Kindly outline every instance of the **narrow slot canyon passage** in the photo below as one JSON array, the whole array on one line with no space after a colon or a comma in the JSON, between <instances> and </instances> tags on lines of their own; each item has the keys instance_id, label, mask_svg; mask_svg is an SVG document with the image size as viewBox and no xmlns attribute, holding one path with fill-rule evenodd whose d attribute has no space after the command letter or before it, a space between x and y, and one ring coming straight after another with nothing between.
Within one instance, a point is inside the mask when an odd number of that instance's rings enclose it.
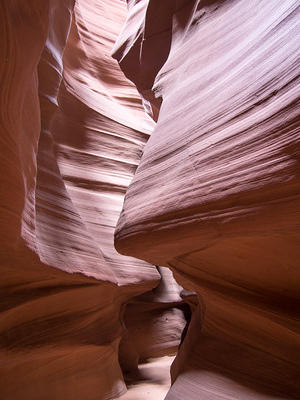
<instances>
[{"instance_id":1,"label":"narrow slot canyon passage","mask_svg":"<svg viewBox=\"0 0 300 400\"><path fill-rule=\"evenodd\" d=\"M300 314L300 175L299 58L300 9L298 0L3 0L0 4L0 400L300 400Z\"/></svg>"}]
</instances>

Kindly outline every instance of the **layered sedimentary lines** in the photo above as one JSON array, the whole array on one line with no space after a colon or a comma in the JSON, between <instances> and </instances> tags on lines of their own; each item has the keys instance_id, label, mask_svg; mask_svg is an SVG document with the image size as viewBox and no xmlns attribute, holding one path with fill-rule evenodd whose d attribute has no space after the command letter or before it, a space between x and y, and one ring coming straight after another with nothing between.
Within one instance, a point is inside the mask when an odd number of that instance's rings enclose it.
<instances>
[{"instance_id":1,"label":"layered sedimentary lines","mask_svg":"<svg viewBox=\"0 0 300 400\"><path fill-rule=\"evenodd\" d=\"M114 399L126 391L122 373L136 371L139 362L150 357L171 354L181 345L172 369L172 385L166 400L228 399L288 400L300 398L299 377L299 223L300 219L299 184L299 56L297 36L299 32L299 6L296 0L251 1L243 0L152 0L128 1L128 13L124 1L64 0L30 1L17 0L0 4L0 120L1 168L0 191L1 254L0 351L0 397L6 400ZM153 265L168 266L185 290L175 283L170 271ZM135 85L126 80L111 52L125 73ZM120 254L114 249L113 235L119 217L114 241Z\"/></svg>"},{"instance_id":2,"label":"layered sedimentary lines","mask_svg":"<svg viewBox=\"0 0 300 400\"><path fill-rule=\"evenodd\" d=\"M6 399L77 398L111 398L125 391L122 375L118 362L118 345L122 331L119 315L119 311L122 300L115 285L102 283L82 275L68 275L64 272L43 265L24 248L21 257L2 259L1 282L1 291L4 295L1 301L1 341L0 346L1 370L1 397Z\"/></svg>"},{"instance_id":3,"label":"layered sedimentary lines","mask_svg":"<svg viewBox=\"0 0 300 400\"><path fill-rule=\"evenodd\" d=\"M299 249L300 194L299 175L299 56L297 35L299 31L299 4L295 1L250 2L239 0L235 1L179 1L164 9L165 20L172 20L172 24L166 23L164 30L149 38L141 28L134 30L133 22L144 4L144 21L154 20L158 11L154 1L131 2L131 16L122 32L115 54L125 72L139 87L141 83L144 45L148 43L147 60L151 51L154 59L160 35L163 43L167 32L171 37L169 45L165 45L165 63L157 74L155 61L152 71L156 77L153 84L153 93L162 99L157 125L146 146L135 176L126 194L126 199L116 231L116 247L122 253L138 257L153 263L170 266L181 285L197 293L199 302L192 319L188 333L173 367L173 385L166 399L197 399L201 397L213 399L297 399L300 395L298 378L299 362L296 356L299 351ZM140 53L139 75L130 69L137 59Z\"/></svg>"},{"instance_id":4,"label":"layered sedimentary lines","mask_svg":"<svg viewBox=\"0 0 300 400\"><path fill-rule=\"evenodd\" d=\"M78 272L121 285L154 281L160 279L154 267L142 262L130 260L118 255L113 248L113 232L126 189L134 172L144 144L148 138L150 132L141 106L138 102L138 96L133 87L125 81L117 64L108 54L125 12L123 4L116 9L111 1L101 5L91 2L84 4L77 2L73 11L74 15L64 54L63 78L58 98L59 108L51 120L51 131L41 135L39 153L38 196L42 199L38 211L41 215L41 232L49 237L39 245L44 258L53 259L54 265L61 261L60 268L67 269L71 258L71 271L75 272L73 257L78 258ZM108 19L109 11L113 11L119 18L113 21L114 14ZM70 219L71 229L66 228L65 219ZM131 125L141 129L144 122L144 132L135 130ZM52 162L58 165L47 169L47 165ZM124 94L116 92L119 86L123 89ZM45 224L45 218L51 219L51 224ZM61 240L61 235L65 235L69 240ZM139 264L140 274L134 272ZM50 154L51 140L55 141ZM57 260L58 249L62 260ZM43 98L48 99L47 93L42 93ZM61 183L54 178L57 173ZM61 188L62 193L57 194L57 188ZM102 24L94 22L96 17ZM125 116L130 122L126 124ZM54 68L53 76L58 68ZM122 125L117 119L122 119Z\"/></svg>"},{"instance_id":5,"label":"layered sedimentary lines","mask_svg":"<svg viewBox=\"0 0 300 400\"><path fill-rule=\"evenodd\" d=\"M6 400L34 399L112 399L125 392L126 388L119 362L119 345L122 337L128 336L124 322L127 302L158 285L162 277L156 267L140 260L119 255L113 247L113 233L122 205L124 195L154 124L146 115L134 85L125 79L116 61L111 58L110 51L126 15L125 3L109 0L101 2L94 1L50 0L42 3L38 1L26 1L2 2L0 6L1 46L1 102L1 191L0 206L1 240L1 303L0 326L1 336L0 397ZM164 316L168 309L179 323L165 334L160 344L160 354L173 352L180 340L180 329L184 324L184 317L178 306L182 301L177 293L177 301L169 300L163 307L157 299L153 304L153 315L149 315L148 327L151 334L133 355L127 352L134 360L131 368L137 368L137 363L148 348L147 357L156 351L151 346L152 335L166 323Z\"/></svg>"},{"instance_id":6,"label":"layered sedimentary lines","mask_svg":"<svg viewBox=\"0 0 300 400\"><path fill-rule=\"evenodd\" d=\"M160 71L154 87L164 98L163 107L155 133L150 140L127 198L128 209L124 218L130 219L130 226L149 220L158 227L165 215L164 225L167 229L174 219L183 224L190 223L195 214L211 226L217 221L241 219L241 215L254 217L265 204L276 208L281 198L289 200L298 195L297 156L297 142L299 135L297 128L297 67L297 41L293 39L297 22L296 2L264 4L263 9L238 1L202 8L200 3L196 14L202 11L203 17L193 24L195 11L188 1L186 6L174 14L174 24L175 36L168 60ZM143 207L139 199L143 197L138 185L142 185L144 190L151 189L153 205L140 214L135 211ZM185 28L185 36L181 36L175 30L180 19L189 21L190 26ZM229 24L234 14L236 19L234 24ZM171 192L166 182L173 182ZM180 115L180 128L175 115ZM240 193L248 194L240 200ZM285 219L277 226L279 231Z\"/></svg>"}]
</instances>

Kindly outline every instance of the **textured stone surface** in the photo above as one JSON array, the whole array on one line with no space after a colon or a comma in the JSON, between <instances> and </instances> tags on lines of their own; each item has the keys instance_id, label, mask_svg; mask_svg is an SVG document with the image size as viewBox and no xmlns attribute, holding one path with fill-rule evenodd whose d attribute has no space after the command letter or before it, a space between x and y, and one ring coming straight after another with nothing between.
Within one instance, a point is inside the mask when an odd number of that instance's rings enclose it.
<instances>
[{"instance_id":1,"label":"textured stone surface","mask_svg":"<svg viewBox=\"0 0 300 400\"><path fill-rule=\"evenodd\" d=\"M129 0L127 15L125 2L114 0L12 0L0 2L0 265L0 398L7 400L74 400L112 399L126 392L122 370L137 373L137 363L148 357L173 353L180 341L179 353L172 367L172 386L165 399L295 400L300 398L299 376L299 262L300 258L299 151L299 6L296 0L251 1L241 0ZM126 398L157 397L163 391L136 387ZM126 198L115 236L115 243L122 256L113 248L113 234L126 192ZM169 271L155 265L169 266L184 290L175 283ZM125 74L135 85L126 80L111 53L114 45L113 53ZM159 382L159 363L152 380ZM138 164L137 173L127 190ZM189 323L181 334L186 319Z\"/></svg>"},{"instance_id":2,"label":"textured stone surface","mask_svg":"<svg viewBox=\"0 0 300 400\"><path fill-rule=\"evenodd\" d=\"M123 371L131 373L137 369L139 363L153 357L158 357L177 354L176 353L182 339L182 332L184 331L187 319L190 315L190 307L185 303L181 294L183 290L175 281L171 272L168 268L158 267L161 278L159 285L150 291L131 299L127 303L124 316L124 322L127 329L127 333L123 338L120 345L120 360Z\"/></svg>"},{"instance_id":3,"label":"textured stone surface","mask_svg":"<svg viewBox=\"0 0 300 400\"><path fill-rule=\"evenodd\" d=\"M154 125L153 121L145 115L139 96L133 84L126 80L116 61L111 58L110 51L126 15L125 3L109 0L101 2L93 0L86 1L58 0L41 1L15 0L0 3L0 78L1 82L0 99L0 172L1 277L0 322L0 398L7 400L112 399L125 392L126 388L118 361L120 340L125 335L124 312L127 301L159 285L161 277L155 266L133 258L119 255L113 247L113 232L121 209L125 191L132 177L144 146ZM180 340L180 334L171 344L167 327L162 346L168 354ZM159 310L149 325L155 330L155 321L162 318ZM178 317L179 324L184 325L181 313ZM146 336L145 349L149 348Z\"/></svg>"},{"instance_id":4,"label":"textured stone surface","mask_svg":"<svg viewBox=\"0 0 300 400\"><path fill-rule=\"evenodd\" d=\"M135 176L127 191L125 203L116 231L116 247L123 254L134 256L155 264L169 266L182 286L197 293L198 299L185 341L173 366L173 385L166 400L196 399L295 399L300 397L299 378L299 270L300 250L299 223L300 219L299 150L299 53L297 36L299 32L299 2L291 0L266 2L241 0L227 1L186 1L162 2L150 1L129 1L129 17L113 52L127 76L134 81L142 94L157 108L157 102L162 100L157 125L146 146ZM158 72L156 55L158 42L160 58L166 61ZM149 92L153 83L153 95Z\"/></svg>"}]
</instances>

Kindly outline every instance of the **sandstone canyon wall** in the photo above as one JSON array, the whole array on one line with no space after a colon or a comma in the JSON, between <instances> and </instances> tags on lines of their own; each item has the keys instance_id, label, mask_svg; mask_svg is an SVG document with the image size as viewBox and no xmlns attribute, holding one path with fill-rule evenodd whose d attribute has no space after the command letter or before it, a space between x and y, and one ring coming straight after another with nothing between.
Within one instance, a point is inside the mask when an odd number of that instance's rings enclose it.
<instances>
[{"instance_id":1,"label":"sandstone canyon wall","mask_svg":"<svg viewBox=\"0 0 300 400\"><path fill-rule=\"evenodd\" d=\"M299 107L299 2L294 0L253 1L243 0L219 0L135 1L128 1L129 10L126 23L113 52L127 77L134 82L147 103L149 112L156 116L157 125L147 144L133 180L126 193L124 206L116 229L115 242L118 251L171 269L182 286L197 293L197 299L187 295L194 312L186 337L172 368L173 384L165 400L187 400L300 399L299 362L300 347L299 326L300 262Z\"/></svg>"},{"instance_id":2,"label":"sandstone canyon wall","mask_svg":"<svg viewBox=\"0 0 300 400\"><path fill-rule=\"evenodd\" d=\"M0 211L1 237L0 398L7 400L113 399L126 391L119 360L127 368L136 368L139 359L155 355L172 353L178 345L185 321L180 289L169 272L163 273L152 264L118 254L113 245L114 229L121 210L124 195L155 122L145 115L137 89L124 76L110 52L126 16L126 5L120 1L72 0L14 0L0 3L0 77L1 81L0 100L0 144L1 148ZM160 295L160 289L166 280L172 287ZM147 313L147 329L142 330L143 320L137 317ZM133 306L135 319L131 318Z\"/></svg>"},{"instance_id":3,"label":"sandstone canyon wall","mask_svg":"<svg viewBox=\"0 0 300 400\"><path fill-rule=\"evenodd\" d=\"M114 399L126 391L122 373L135 370L140 359L174 353L181 340L179 352L172 368L172 385L166 400L268 400L300 399L299 374L299 268L300 264L299 139L299 3L295 0L128 0L127 4L117 0L13 0L0 2L0 233L1 292L0 306L0 400L73 400ZM175 282L170 269L184 289Z\"/></svg>"}]
</instances>

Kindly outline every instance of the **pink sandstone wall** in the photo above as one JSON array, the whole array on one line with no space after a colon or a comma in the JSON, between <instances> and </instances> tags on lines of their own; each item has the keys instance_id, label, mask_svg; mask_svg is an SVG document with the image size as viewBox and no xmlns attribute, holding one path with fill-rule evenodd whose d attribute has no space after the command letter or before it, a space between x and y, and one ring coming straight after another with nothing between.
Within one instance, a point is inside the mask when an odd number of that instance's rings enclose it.
<instances>
[{"instance_id":1,"label":"pink sandstone wall","mask_svg":"<svg viewBox=\"0 0 300 400\"><path fill-rule=\"evenodd\" d=\"M0 398L7 400L112 399L125 392L126 388L119 362L119 343L129 336L125 321L127 302L157 286L162 278L156 267L146 262L117 254L113 245L113 233L122 205L124 194L137 166L142 151L155 123L145 115L140 98L133 84L126 80L116 61L111 58L110 53L126 15L125 3L108 0L104 2L63 0L33 1L14 0L0 3L0 77L1 81L0 100L1 157L0 202L1 248L0 353ZM134 369L145 352L148 357L155 346L155 331L162 326L162 315L176 314L176 332L168 327L160 345L163 353L170 354L179 343L181 331L185 323L179 294L174 302L170 301L161 312L159 300L151 305L156 313L148 318L150 337L144 337L144 347L132 350L135 360Z\"/></svg>"},{"instance_id":2,"label":"pink sandstone wall","mask_svg":"<svg viewBox=\"0 0 300 400\"><path fill-rule=\"evenodd\" d=\"M299 108L299 3L293 0L257 1L238 0L226 1L134 1L129 1L129 17L116 45L114 53L126 75L134 82L154 110L161 101L157 124L145 148L135 176L126 193L125 203L115 233L116 248L123 254L134 256L152 263L170 267L179 283L185 288L197 293L198 301L186 338L172 367L173 385L165 400L232 399L296 399L300 397L299 376L299 313L300 261Z\"/></svg>"}]
</instances>

